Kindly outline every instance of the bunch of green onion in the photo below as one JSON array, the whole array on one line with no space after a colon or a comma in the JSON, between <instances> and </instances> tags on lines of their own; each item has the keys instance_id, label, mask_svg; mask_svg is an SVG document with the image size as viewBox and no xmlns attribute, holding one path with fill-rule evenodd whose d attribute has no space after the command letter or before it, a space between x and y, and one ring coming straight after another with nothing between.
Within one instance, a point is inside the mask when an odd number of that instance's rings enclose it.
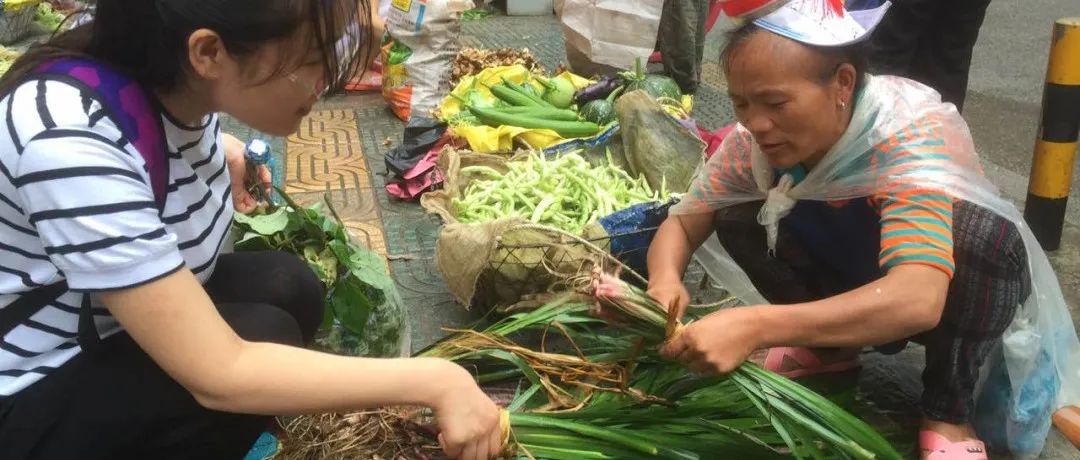
<instances>
[{"instance_id":1,"label":"bunch of green onion","mask_svg":"<svg viewBox=\"0 0 1080 460\"><path fill-rule=\"evenodd\" d=\"M529 311L516 313L484 330L456 333L421 354L429 356L442 356L476 368L483 384L520 378L523 383L509 405L510 446L516 458L554 459L706 459L726 457L745 459L797 458L816 459L898 459L903 458L883 436L829 399L797 383L747 363L728 376L692 376L680 364L665 361L651 349L635 350L644 333L654 339L666 337L670 324L665 311L642 291L614 277L594 275L593 296L585 302L568 296ZM560 330L566 355L555 359L556 352L542 350L543 354L525 352L508 337L530 332L545 334L554 328ZM628 314L628 328L610 328L590 314L595 302ZM620 382L598 376L590 385L582 361L621 366ZM476 341L477 333L498 340ZM564 381L567 373L575 373L574 381Z\"/></svg>"}]
</instances>

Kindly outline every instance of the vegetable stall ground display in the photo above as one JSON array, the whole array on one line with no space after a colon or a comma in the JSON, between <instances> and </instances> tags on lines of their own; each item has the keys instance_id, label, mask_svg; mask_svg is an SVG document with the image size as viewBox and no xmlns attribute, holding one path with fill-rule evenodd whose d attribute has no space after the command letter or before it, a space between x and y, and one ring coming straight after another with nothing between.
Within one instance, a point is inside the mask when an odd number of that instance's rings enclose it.
<instances>
[{"instance_id":1,"label":"vegetable stall ground display","mask_svg":"<svg viewBox=\"0 0 1080 460\"><path fill-rule=\"evenodd\" d=\"M886 438L841 406L852 402L835 394L834 401L802 385L747 363L726 377L693 376L680 364L667 361L656 354L659 342L679 333L678 322L669 320L661 306L616 278L586 268L571 292L538 307L517 312L480 331L459 331L418 354L453 360L474 371L477 380L497 394L496 388L507 389L504 399L505 458L556 460L601 459L845 459L904 459ZM402 408L297 418L286 425L280 460L315 458L437 458L437 439L426 411ZM609 327L588 313L596 302L624 316L624 326Z\"/></svg>"},{"instance_id":2,"label":"vegetable stall ground display","mask_svg":"<svg viewBox=\"0 0 1080 460\"><path fill-rule=\"evenodd\" d=\"M474 223L511 218L526 219L534 223L548 225L576 234L584 230L587 225L596 223L599 218L636 204L660 201L669 195L663 185L660 190L652 190L643 177L632 177L608 159L606 165L594 167L577 153L569 153L550 159L532 152L520 161L506 162L506 171L501 172L487 166L462 167L461 174L478 176L466 188L462 196L452 201L458 220L463 223Z\"/></svg>"},{"instance_id":3,"label":"vegetable stall ground display","mask_svg":"<svg viewBox=\"0 0 1080 460\"><path fill-rule=\"evenodd\" d=\"M619 131L614 103L623 93L644 90L673 117L687 120L692 104L692 97L682 95L674 81L667 77L656 75L644 75L640 62L637 70L604 77L599 81L594 82L568 72L549 77L522 65L490 67L462 78L439 107L439 117L449 124L452 135L465 140L470 150L481 153L508 153L519 147L533 150L560 151L603 145Z\"/></svg>"},{"instance_id":4,"label":"vegetable stall ground display","mask_svg":"<svg viewBox=\"0 0 1080 460\"><path fill-rule=\"evenodd\" d=\"M662 182L655 187L615 166L611 157L585 158L575 152L546 156L532 152L521 153L510 159L497 155L466 153L447 148L439 157L439 166L446 176L445 189L423 195L420 204L426 209L441 216L445 224L436 243L436 264L447 282L450 291L463 304L486 308L511 305L527 297L548 292L561 281L560 273L575 271L582 262L600 252L610 251L624 257L642 260L652 234L665 216L671 195Z\"/></svg>"},{"instance_id":5,"label":"vegetable stall ground display","mask_svg":"<svg viewBox=\"0 0 1080 460\"><path fill-rule=\"evenodd\" d=\"M303 208L279 190L286 201L286 206L272 207L262 214L253 216L238 214L234 218L235 250L242 251L277 250L293 253L304 259L327 287L325 317L315 344L321 348L340 354L380 357L399 356L410 352L407 313L396 287L388 272L385 259L370 250L355 244L350 237L347 229L327 201L331 217L325 216L321 204Z\"/></svg>"}]
</instances>

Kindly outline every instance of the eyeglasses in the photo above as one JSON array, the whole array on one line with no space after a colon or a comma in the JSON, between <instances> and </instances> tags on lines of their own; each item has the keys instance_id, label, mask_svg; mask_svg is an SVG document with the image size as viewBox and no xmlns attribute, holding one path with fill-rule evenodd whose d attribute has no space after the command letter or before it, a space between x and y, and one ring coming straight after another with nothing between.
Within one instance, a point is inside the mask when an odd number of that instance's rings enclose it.
<instances>
[{"instance_id":1,"label":"eyeglasses","mask_svg":"<svg viewBox=\"0 0 1080 460\"><path fill-rule=\"evenodd\" d=\"M310 95L315 97L316 99L320 99L328 92L329 88L328 84L319 85L318 83L311 83L307 82L294 73L290 73L286 77L289 81L308 91Z\"/></svg>"}]
</instances>

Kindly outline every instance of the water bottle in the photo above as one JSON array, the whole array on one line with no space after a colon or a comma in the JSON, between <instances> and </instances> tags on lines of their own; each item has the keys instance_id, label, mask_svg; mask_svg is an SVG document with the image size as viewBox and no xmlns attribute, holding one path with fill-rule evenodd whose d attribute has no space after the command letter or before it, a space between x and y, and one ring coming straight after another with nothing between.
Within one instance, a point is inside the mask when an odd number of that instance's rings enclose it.
<instances>
[{"instance_id":1,"label":"water bottle","mask_svg":"<svg viewBox=\"0 0 1080 460\"><path fill-rule=\"evenodd\" d=\"M260 180L259 167L262 166L271 167L272 157L272 153L270 145L262 136L256 135L246 143L244 152L245 158L246 170L245 177L247 184L248 191L258 202L263 203L272 204L272 198Z\"/></svg>"}]
</instances>

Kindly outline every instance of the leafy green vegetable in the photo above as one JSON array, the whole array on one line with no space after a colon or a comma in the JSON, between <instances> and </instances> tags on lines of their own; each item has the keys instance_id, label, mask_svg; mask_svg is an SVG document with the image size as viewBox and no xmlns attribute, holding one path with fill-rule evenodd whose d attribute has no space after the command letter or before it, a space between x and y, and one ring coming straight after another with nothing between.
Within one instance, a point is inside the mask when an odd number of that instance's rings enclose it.
<instances>
[{"instance_id":1,"label":"leafy green vegetable","mask_svg":"<svg viewBox=\"0 0 1080 460\"><path fill-rule=\"evenodd\" d=\"M237 214L234 219L235 249L241 251L278 250L293 253L305 260L312 270L327 287L326 311L317 344L336 353L372 356L395 356L401 353L402 335L405 331L406 313L394 282L388 274L386 261L375 253L352 242L347 230L331 206L327 206L333 219L322 213L322 203L309 207L301 207L282 191L278 190L288 205L273 208L260 215L250 216Z\"/></svg>"},{"instance_id":2,"label":"leafy green vegetable","mask_svg":"<svg viewBox=\"0 0 1080 460\"><path fill-rule=\"evenodd\" d=\"M38 4L35 16L35 21L48 31L52 32L57 30L66 18L65 14L57 11L53 9L52 5L46 2Z\"/></svg>"},{"instance_id":3,"label":"leafy green vegetable","mask_svg":"<svg viewBox=\"0 0 1080 460\"><path fill-rule=\"evenodd\" d=\"M470 9L462 13L461 21L474 21L484 19L493 16L494 12L489 9L481 7Z\"/></svg>"},{"instance_id":4,"label":"leafy green vegetable","mask_svg":"<svg viewBox=\"0 0 1080 460\"><path fill-rule=\"evenodd\" d=\"M286 208L282 207L273 212L273 213L255 216L250 216L242 214L237 214L234 219L236 223L246 225L256 234L263 235L272 235L276 233L284 231L291 220Z\"/></svg>"},{"instance_id":5,"label":"leafy green vegetable","mask_svg":"<svg viewBox=\"0 0 1080 460\"><path fill-rule=\"evenodd\" d=\"M371 304L365 293L364 285L354 277L347 277L337 284L334 289L335 295L330 298L330 306L335 316L345 328L358 335L364 334L370 312Z\"/></svg>"}]
</instances>

